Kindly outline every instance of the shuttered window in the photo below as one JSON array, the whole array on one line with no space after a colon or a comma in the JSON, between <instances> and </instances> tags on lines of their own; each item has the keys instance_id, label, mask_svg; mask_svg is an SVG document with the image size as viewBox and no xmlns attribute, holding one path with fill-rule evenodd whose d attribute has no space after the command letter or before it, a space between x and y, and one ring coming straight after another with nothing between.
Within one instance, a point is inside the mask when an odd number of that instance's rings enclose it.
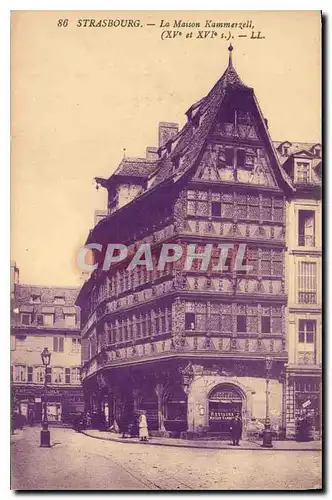
<instances>
[{"instance_id":1,"label":"shuttered window","mask_svg":"<svg viewBox=\"0 0 332 500\"><path fill-rule=\"evenodd\" d=\"M317 286L316 263L314 262L298 262L298 302L301 303L312 303L312 304L317 302Z\"/></svg>"},{"instance_id":2,"label":"shuttered window","mask_svg":"<svg viewBox=\"0 0 332 500\"><path fill-rule=\"evenodd\" d=\"M64 337L54 336L53 339L53 351L56 352L64 352Z\"/></svg>"}]
</instances>

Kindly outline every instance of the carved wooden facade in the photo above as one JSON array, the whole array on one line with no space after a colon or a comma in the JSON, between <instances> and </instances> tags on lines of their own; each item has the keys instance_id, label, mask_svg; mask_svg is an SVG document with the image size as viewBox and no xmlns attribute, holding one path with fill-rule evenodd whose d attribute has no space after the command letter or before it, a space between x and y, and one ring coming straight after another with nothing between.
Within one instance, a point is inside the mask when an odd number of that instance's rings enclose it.
<instances>
[{"instance_id":1,"label":"carved wooden facade","mask_svg":"<svg viewBox=\"0 0 332 500\"><path fill-rule=\"evenodd\" d=\"M196 260L191 270L184 270L183 260L165 266L165 270L139 268L127 271L128 260L113 266L109 271L96 270L81 291L78 301L82 311L83 373L83 383L93 394L107 394L109 415L117 416L116 401L127 399L125 393L129 387L138 391L143 399L152 386L158 418L156 428L163 431L165 414L163 390L175 383L190 397L189 385L197 375L197 367L201 366L205 377L225 377L221 373L223 367L232 367L232 377L249 377L263 381L265 360L268 355L274 360L273 376L276 384L284 384L282 376L287 357L285 323L285 193L290 189L280 169L266 125L252 90L243 84L236 73L230 60L228 68L207 97L187 111L188 122L184 129L159 148L159 157L147 183L146 190L118 211L114 211L91 232L88 241L104 244L111 242L127 244L131 256L143 242L151 244L154 262L158 260L162 243L169 242L181 244L185 256L188 244L196 244L197 252L210 242L215 247L221 243L232 244L236 250L241 243L246 245L245 260L251 271L237 271L232 263L232 253L228 259L228 269L222 272L213 270L213 265L201 272L200 261ZM188 360L193 363L193 371L185 385L183 376L178 374L187 366ZM97 374L105 374L107 380L101 393ZM280 428L284 425L284 405L280 400ZM249 421L254 412L248 409L245 418ZM207 418L202 408L199 418ZM102 180L107 189L110 181ZM135 400L132 390L129 399ZM130 378L134 372L135 384Z\"/></svg>"}]
</instances>

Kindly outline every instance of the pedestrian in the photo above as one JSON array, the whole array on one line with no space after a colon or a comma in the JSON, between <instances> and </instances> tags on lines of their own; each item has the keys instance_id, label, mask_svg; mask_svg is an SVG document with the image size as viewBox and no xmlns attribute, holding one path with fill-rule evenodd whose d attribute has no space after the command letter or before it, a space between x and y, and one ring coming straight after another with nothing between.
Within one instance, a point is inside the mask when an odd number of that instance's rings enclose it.
<instances>
[{"instance_id":1,"label":"pedestrian","mask_svg":"<svg viewBox=\"0 0 332 500\"><path fill-rule=\"evenodd\" d=\"M122 435L122 438L124 438L127 436L125 435L129 433L129 418L127 413L125 412L123 412L120 417L119 424L119 429Z\"/></svg>"},{"instance_id":2,"label":"pedestrian","mask_svg":"<svg viewBox=\"0 0 332 500\"><path fill-rule=\"evenodd\" d=\"M78 415L74 418L74 428L76 432L81 432L83 429L84 428L83 423L84 415L82 414Z\"/></svg>"},{"instance_id":3,"label":"pedestrian","mask_svg":"<svg viewBox=\"0 0 332 500\"><path fill-rule=\"evenodd\" d=\"M242 421L239 414L235 413L233 418L231 421L230 426L230 430L233 443L232 442L233 446L239 446L239 440L241 439L242 435Z\"/></svg>"},{"instance_id":4,"label":"pedestrian","mask_svg":"<svg viewBox=\"0 0 332 500\"><path fill-rule=\"evenodd\" d=\"M86 428L89 428L87 429L91 428L92 420L90 412L87 412L86 415Z\"/></svg>"},{"instance_id":5,"label":"pedestrian","mask_svg":"<svg viewBox=\"0 0 332 500\"><path fill-rule=\"evenodd\" d=\"M28 414L28 422L30 427L32 427L34 424L34 411L31 409L29 409Z\"/></svg>"},{"instance_id":6,"label":"pedestrian","mask_svg":"<svg viewBox=\"0 0 332 500\"><path fill-rule=\"evenodd\" d=\"M147 442L149 437L147 421L146 417L145 412L142 411L139 418L139 438L141 442Z\"/></svg>"}]
</instances>

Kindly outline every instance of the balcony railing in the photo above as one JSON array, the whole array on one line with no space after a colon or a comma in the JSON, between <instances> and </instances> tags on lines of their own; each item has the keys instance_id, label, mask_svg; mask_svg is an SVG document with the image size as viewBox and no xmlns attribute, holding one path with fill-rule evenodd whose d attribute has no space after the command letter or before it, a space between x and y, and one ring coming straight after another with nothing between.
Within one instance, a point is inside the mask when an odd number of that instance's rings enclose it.
<instances>
[{"instance_id":1,"label":"balcony railing","mask_svg":"<svg viewBox=\"0 0 332 500\"><path fill-rule=\"evenodd\" d=\"M315 239L313 235L309 235L301 234L299 236L298 242L298 246L310 247L314 247L315 245Z\"/></svg>"},{"instance_id":2,"label":"balcony railing","mask_svg":"<svg viewBox=\"0 0 332 500\"><path fill-rule=\"evenodd\" d=\"M316 292L299 292L298 301L302 304L315 304L317 301L317 296Z\"/></svg>"}]
</instances>

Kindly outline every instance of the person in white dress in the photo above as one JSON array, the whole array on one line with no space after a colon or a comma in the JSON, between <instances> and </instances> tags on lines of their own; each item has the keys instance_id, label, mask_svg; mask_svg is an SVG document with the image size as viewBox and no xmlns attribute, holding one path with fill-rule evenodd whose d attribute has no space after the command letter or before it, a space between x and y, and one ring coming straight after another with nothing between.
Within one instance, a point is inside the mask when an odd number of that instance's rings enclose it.
<instances>
[{"instance_id":1,"label":"person in white dress","mask_svg":"<svg viewBox=\"0 0 332 500\"><path fill-rule=\"evenodd\" d=\"M140 441L145 442L147 442L149 437L147 421L146 416L144 412L141 412L139 419L139 437Z\"/></svg>"}]
</instances>

